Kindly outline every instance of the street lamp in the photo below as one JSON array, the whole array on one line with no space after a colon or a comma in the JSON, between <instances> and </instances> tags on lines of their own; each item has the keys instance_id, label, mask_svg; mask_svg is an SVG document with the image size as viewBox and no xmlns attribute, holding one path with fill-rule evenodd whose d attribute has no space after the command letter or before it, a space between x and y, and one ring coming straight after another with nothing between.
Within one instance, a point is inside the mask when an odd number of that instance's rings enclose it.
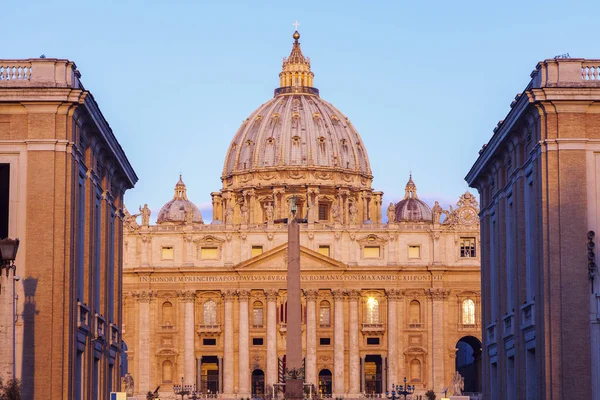
<instances>
[{"instance_id":1,"label":"street lamp","mask_svg":"<svg viewBox=\"0 0 600 400\"><path fill-rule=\"evenodd\" d=\"M19 278L15 276L15 270L16 268L14 262L15 261L19 245L19 239L14 239L6 238L4 239L0 239L0 277L3 269L6 269L6 277L9 278L9 272L12 268L13 273L12 286L12 316L11 320L12 328L12 379L16 379L16 342L15 338L16 329L15 331L16 313L15 290L15 281L19 279Z\"/></svg>"},{"instance_id":2,"label":"street lamp","mask_svg":"<svg viewBox=\"0 0 600 400\"><path fill-rule=\"evenodd\" d=\"M7 238L3 239L0 239L0 257L1 261L0 266L0 273L4 269L6 269L6 275L8 278L9 270L13 269L13 275L15 268L14 261L15 261L19 245L19 239L14 239Z\"/></svg>"},{"instance_id":3,"label":"street lamp","mask_svg":"<svg viewBox=\"0 0 600 400\"><path fill-rule=\"evenodd\" d=\"M415 389L415 385L407 385L406 383L407 379L404 376L404 385L391 385L392 389L391 393L386 391L386 398L392 400L401 399L400 395L406 400L408 395L413 394Z\"/></svg>"}]
</instances>

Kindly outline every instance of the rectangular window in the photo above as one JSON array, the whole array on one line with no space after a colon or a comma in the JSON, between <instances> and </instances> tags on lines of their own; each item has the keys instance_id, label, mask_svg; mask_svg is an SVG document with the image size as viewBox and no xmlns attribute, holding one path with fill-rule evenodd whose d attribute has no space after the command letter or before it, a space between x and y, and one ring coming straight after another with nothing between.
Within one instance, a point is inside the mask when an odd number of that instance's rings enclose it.
<instances>
[{"instance_id":1,"label":"rectangular window","mask_svg":"<svg viewBox=\"0 0 600 400\"><path fill-rule=\"evenodd\" d=\"M252 342L253 346L262 346L264 341L263 338L252 338Z\"/></svg>"},{"instance_id":2,"label":"rectangular window","mask_svg":"<svg viewBox=\"0 0 600 400\"><path fill-rule=\"evenodd\" d=\"M331 339L329 338L320 338L320 345L323 346L329 346L331 343Z\"/></svg>"},{"instance_id":3,"label":"rectangular window","mask_svg":"<svg viewBox=\"0 0 600 400\"><path fill-rule=\"evenodd\" d=\"M0 164L0 238L4 238L8 237L9 203L10 179L10 164Z\"/></svg>"},{"instance_id":4,"label":"rectangular window","mask_svg":"<svg viewBox=\"0 0 600 400\"><path fill-rule=\"evenodd\" d=\"M468 238L460 238L460 256L466 258L475 257L476 255L475 242L475 238L471 237L466 237Z\"/></svg>"},{"instance_id":5,"label":"rectangular window","mask_svg":"<svg viewBox=\"0 0 600 400\"><path fill-rule=\"evenodd\" d=\"M330 255L330 246L328 245L320 245L318 249L318 252L321 254L329 257Z\"/></svg>"},{"instance_id":6,"label":"rectangular window","mask_svg":"<svg viewBox=\"0 0 600 400\"><path fill-rule=\"evenodd\" d=\"M380 258L380 246L364 246L363 251L363 258Z\"/></svg>"},{"instance_id":7,"label":"rectangular window","mask_svg":"<svg viewBox=\"0 0 600 400\"><path fill-rule=\"evenodd\" d=\"M380 342L379 338L373 337L368 337L367 340L367 345L379 345L380 343Z\"/></svg>"},{"instance_id":8,"label":"rectangular window","mask_svg":"<svg viewBox=\"0 0 600 400\"><path fill-rule=\"evenodd\" d=\"M329 219L329 204L322 202L320 202L318 206L319 218L319 220L324 221L330 220Z\"/></svg>"},{"instance_id":9,"label":"rectangular window","mask_svg":"<svg viewBox=\"0 0 600 400\"><path fill-rule=\"evenodd\" d=\"M201 259L211 259L215 260L218 259L219 254L218 249L217 247L202 247L201 250Z\"/></svg>"},{"instance_id":10,"label":"rectangular window","mask_svg":"<svg viewBox=\"0 0 600 400\"><path fill-rule=\"evenodd\" d=\"M408 258L419 258L421 257L420 250L421 250L420 246L409 246L408 251Z\"/></svg>"},{"instance_id":11,"label":"rectangular window","mask_svg":"<svg viewBox=\"0 0 600 400\"><path fill-rule=\"evenodd\" d=\"M204 338L203 341L203 345L206 346L215 346L216 344L216 339L212 338Z\"/></svg>"},{"instance_id":12,"label":"rectangular window","mask_svg":"<svg viewBox=\"0 0 600 400\"><path fill-rule=\"evenodd\" d=\"M262 254L263 252L263 247L261 246L252 246L252 251L251 256L254 257L255 257Z\"/></svg>"},{"instance_id":13,"label":"rectangular window","mask_svg":"<svg viewBox=\"0 0 600 400\"><path fill-rule=\"evenodd\" d=\"M173 260L174 258L174 248L172 247L162 247L161 252L161 259L164 260Z\"/></svg>"}]
</instances>

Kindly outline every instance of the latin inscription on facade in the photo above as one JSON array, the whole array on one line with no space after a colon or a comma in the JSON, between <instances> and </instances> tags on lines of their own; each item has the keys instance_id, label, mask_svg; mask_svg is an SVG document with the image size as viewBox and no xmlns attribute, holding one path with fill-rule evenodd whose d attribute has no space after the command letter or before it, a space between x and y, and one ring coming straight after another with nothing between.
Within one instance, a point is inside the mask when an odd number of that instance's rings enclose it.
<instances>
[{"instance_id":1,"label":"latin inscription on facade","mask_svg":"<svg viewBox=\"0 0 600 400\"><path fill-rule=\"evenodd\" d=\"M261 276L257 275L235 276L175 276L170 275L166 276L139 276L139 283L182 283L205 282L275 282L277 281L286 282L286 275L267 275ZM412 281L439 281L443 280L443 275L439 274L435 275L424 274L410 275L384 275L380 274L370 275L366 274L362 275L305 275L300 278L303 282L316 281Z\"/></svg>"}]
</instances>

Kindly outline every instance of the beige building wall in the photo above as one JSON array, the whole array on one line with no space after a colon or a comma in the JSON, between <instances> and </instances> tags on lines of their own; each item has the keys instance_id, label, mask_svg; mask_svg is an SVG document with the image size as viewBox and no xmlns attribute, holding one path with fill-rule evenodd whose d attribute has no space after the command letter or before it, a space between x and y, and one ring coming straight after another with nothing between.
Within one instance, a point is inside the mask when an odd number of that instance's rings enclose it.
<instances>
[{"instance_id":1,"label":"beige building wall","mask_svg":"<svg viewBox=\"0 0 600 400\"><path fill-rule=\"evenodd\" d=\"M588 237L588 232L598 230L598 157L600 133L600 60L558 59L539 62L524 92L516 97L507 116L499 124L467 176L468 183L479 190L481 198L482 280L484 328L484 397L492 399L515 398L531 399L578 398L600 399L599 291L594 244L597 239Z\"/></svg>"},{"instance_id":2,"label":"beige building wall","mask_svg":"<svg viewBox=\"0 0 600 400\"><path fill-rule=\"evenodd\" d=\"M0 162L10 167L9 211L9 237L19 238L21 242L16 262L16 273L22 279L16 284L17 306L16 338L12 338L12 302L3 302L4 323L0 330L0 374L5 380L13 377L13 358L16 378L23 381L23 399L101 397L120 387L120 329L121 321L120 290L122 227L121 210L124 191L133 186L137 178L91 94L82 87L75 64L67 60L51 59L0 60ZM10 283L4 280L1 285L10 287Z\"/></svg>"}]
</instances>

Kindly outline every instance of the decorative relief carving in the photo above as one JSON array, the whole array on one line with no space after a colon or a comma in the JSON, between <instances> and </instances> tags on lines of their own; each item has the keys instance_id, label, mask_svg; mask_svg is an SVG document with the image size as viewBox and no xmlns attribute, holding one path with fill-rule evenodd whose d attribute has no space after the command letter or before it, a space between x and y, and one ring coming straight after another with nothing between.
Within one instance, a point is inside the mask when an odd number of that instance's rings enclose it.
<instances>
[{"instance_id":1,"label":"decorative relief carving","mask_svg":"<svg viewBox=\"0 0 600 400\"><path fill-rule=\"evenodd\" d=\"M307 301L316 301L319 292L315 289L304 289L303 291Z\"/></svg>"},{"instance_id":2,"label":"decorative relief carving","mask_svg":"<svg viewBox=\"0 0 600 400\"><path fill-rule=\"evenodd\" d=\"M221 294L224 301L233 301L236 299L237 295L238 294L234 291L227 290Z\"/></svg>"},{"instance_id":3,"label":"decorative relief carving","mask_svg":"<svg viewBox=\"0 0 600 400\"><path fill-rule=\"evenodd\" d=\"M132 297L138 301L141 302L148 302L156 298L158 294L154 291L135 291L137 292L132 292Z\"/></svg>"},{"instance_id":4,"label":"decorative relief carving","mask_svg":"<svg viewBox=\"0 0 600 400\"><path fill-rule=\"evenodd\" d=\"M319 179L326 180L330 180L332 176L331 173L319 171L318 171L316 172L315 173L315 177Z\"/></svg>"},{"instance_id":5,"label":"decorative relief carving","mask_svg":"<svg viewBox=\"0 0 600 400\"><path fill-rule=\"evenodd\" d=\"M387 291L386 289L386 294L389 300L399 300L404 298L404 291L399 289L388 289Z\"/></svg>"},{"instance_id":6,"label":"decorative relief carving","mask_svg":"<svg viewBox=\"0 0 600 400\"><path fill-rule=\"evenodd\" d=\"M355 289L352 289L347 291L347 295L350 300L358 300L361 296L360 291Z\"/></svg>"},{"instance_id":7,"label":"decorative relief carving","mask_svg":"<svg viewBox=\"0 0 600 400\"><path fill-rule=\"evenodd\" d=\"M239 290L237 293L240 301L248 301L250 297L250 291L246 290Z\"/></svg>"},{"instance_id":8,"label":"decorative relief carving","mask_svg":"<svg viewBox=\"0 0 600 400\"><path fill-rule=\"evenodd\" d=\"M334 299L335 300L343 300L345 296L346 292L344 290L340 289L336 289L332 290L332 296Z\"/></svg>"},{"instance_id":9,"label":"decorative relief carving","mask_svg":"<svg viewBox=\"0 0 600 400\"><path fill-rule=\"evenodd\" d=\"M450 294L450 289L438 288L428 288L430 289L425 289L425 295L429 298L433 300L446 300Z\"/></svg>"},{"instance_id":10,"label":"decorative relief carving","mask_svg":"<svg viewBox=\"0 0 600 400\"><path fill-rule=\"evenodd\" d=\"M335 232L334 235L335 240L340 240L342 236L342 233L338 231L339 232Z\"/></svg>"},{"instance_id":11,"label":"decorative relief carving","mask_svg":"<svg viewBox=\"0 0 600 400\"><path fill-rule=\"evenodd\" d=\"M313 240L314 238L314 234L313 232L309 232L308 235L309 240Z\"/></svg>"},{"instance_id":12,"label":"decorative relief carving","mask_svg":"<svg viewBox=\"0 0 600 400\"><path fill-rule=\"evenodd\" d=\"M265 297L267 301L276 301L278 296L278 291L274 289L267 289L269 290L265 290Z\"/></svg>"},{"instance_id":13,"label":"decorative relief carving","mask_svg":"<svg viewBox=\"0 0 600 400\"><path fill-rule=\"evenodd\" d=\"M182 302L194 302L196 297L196 295L195 291L188 290L186 291L182 290L177 292L177 295Z\"/></svg>"}]
</instances>

